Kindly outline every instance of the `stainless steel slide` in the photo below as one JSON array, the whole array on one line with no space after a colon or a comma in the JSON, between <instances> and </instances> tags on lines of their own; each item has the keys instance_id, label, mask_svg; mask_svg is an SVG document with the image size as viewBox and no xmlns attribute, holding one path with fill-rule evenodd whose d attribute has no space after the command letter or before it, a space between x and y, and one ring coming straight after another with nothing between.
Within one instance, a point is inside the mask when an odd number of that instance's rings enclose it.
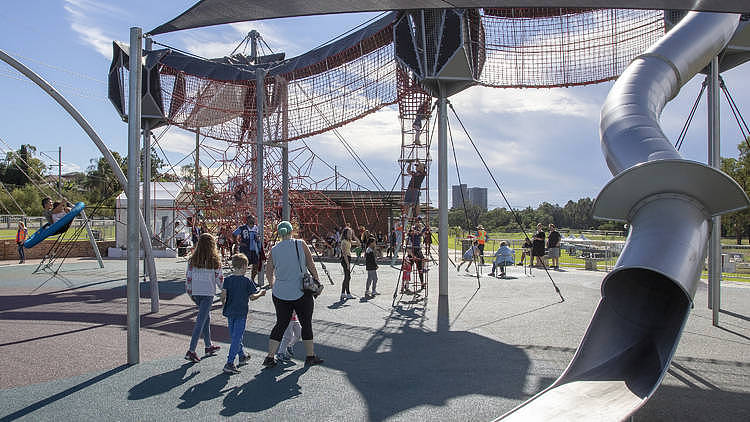
<instances>
[{"instance_id":1,"label":"stainless steel slide","mask_svg":"<svg viewBox=\"0 0 750 422\"><path fill-rule=\"evenodd\" d=\"M747 207L750 202L740 186L725 174L700 163L684 160L664 135L657 121L666 103L677 95L682 85L705 67L726 46L738 26L740 15L691 12L661 40L629 65L614 85L602 107L600 127L602 147L608 165L614 177L596 198L595 217L628 221L632 230L615 268L602 282L602 298L578 350L565 372L549 387L499 419L505 421L536 421L565 420L588 421L623 420L640 408L653 394L667 371L689 313L706 255L711 217Z\"/></svg>"}]
</instances>

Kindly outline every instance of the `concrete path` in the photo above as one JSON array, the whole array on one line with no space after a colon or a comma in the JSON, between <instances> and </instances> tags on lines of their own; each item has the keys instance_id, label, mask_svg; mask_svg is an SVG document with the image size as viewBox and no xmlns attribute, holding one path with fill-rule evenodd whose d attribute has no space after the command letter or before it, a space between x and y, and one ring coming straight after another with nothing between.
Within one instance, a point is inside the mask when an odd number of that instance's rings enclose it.
<instances>
[{"instance_id":1,"label":"concrete path","mask_svg":"<svg viewBox=\"0 0 750 422\"><path fill-rule=\"evenodd\" d=\"M28 293L48 277L31 276L32 266L8 266L0 271L0 420L215 420L229 417L242 420L493 420L553 382L570 361L599 300L599 286L604 274L575 270L550 272L567 300L561 303L543 269L528 277L519 266L511 268L508 279L482 277L479 290L476 277L452 271L448 299L438 300L435 276L428 300L407 296L393 308L391 304L398 271L384 264L379 269L379 296L372 300L338 301L341 270L336 264L326 264L337 286L328 285L316 304L314 329L317 353L326 360L322 366L305 367L301 360L264 371L260 365L275 318L270 297L252 302L244 342L253 359L240 375L230 377L220 373L226 357L228 332L217 301L212 313L212 338L223 347L219 355L191 365L183 359L197 310L183 293L184 262L167 259L158 261L163 305L160 314L149 314L148 284L142 284L141 365L125 366L125 261L106 261L105 269L97 269L95 261L76 261L66 268L64 275L75 288L54 278L32 296ZM652 400L637 413L635 420L697 420L748 421L750 415L750 284L724 283L721 328L711 327L711 313L706 307L706 287L700 285L695 305L668 376ZM365 271L358 266L353 273L352 292L359 296L364 291ZM301 345L296 345L297 358L304 354ZM448 311L438 319L438 307Z\"/></svg>"}]
</instances>

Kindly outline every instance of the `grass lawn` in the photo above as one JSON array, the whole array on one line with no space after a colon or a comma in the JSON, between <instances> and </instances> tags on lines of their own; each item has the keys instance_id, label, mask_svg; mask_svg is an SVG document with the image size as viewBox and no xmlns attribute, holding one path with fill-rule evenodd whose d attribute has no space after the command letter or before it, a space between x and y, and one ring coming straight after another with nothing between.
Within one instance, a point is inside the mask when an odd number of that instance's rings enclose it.
<instances>
[{"instance_id":1,"label":"grass lawn","mask_svg":"<svg viewBox=\"0 0 750 422\"><path fill-rule=\"evenodd\" d=\"M102 232L103 238L105 240L113 240L115 236L115 231L114 226L100 227L102 226L95 226L94 230L98 230ZM0 239L9 239L14 240L16 235L16 229L0 229ZM76 232L77 227L71 227L67 232L63 234L64 239L72 239ZM79 240L88 240L88 233L84 227L79 236ZM30 228L28 231L30 236L39 228ZM58 236L50 236L49 239L54 239Z\"/></svg>"}]
</instances>

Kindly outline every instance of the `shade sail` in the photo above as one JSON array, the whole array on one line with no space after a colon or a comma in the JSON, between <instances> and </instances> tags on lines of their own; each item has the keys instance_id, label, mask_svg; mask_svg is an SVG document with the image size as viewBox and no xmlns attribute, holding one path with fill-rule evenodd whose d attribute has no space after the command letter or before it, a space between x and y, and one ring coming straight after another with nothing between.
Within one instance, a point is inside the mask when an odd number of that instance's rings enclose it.
<instances>
[{"instance_id":1,"label":"shade sail","mask_svg":"<svg viewBox=\"0 0 750 422\"><path fill-rule=\"evenodd\" d=\"M355 12L440 8L486 8L533 7L602 8L637 9L668 9L722 12L750 13L750 1L746 0L556 0L484 0L480 1L460 0L443 1L439 0L359 0L355 2L348 0L201 0L176 18L150 31L154 35L186 29L236 22L286 17Z\"/></svg>"}]
</instances>

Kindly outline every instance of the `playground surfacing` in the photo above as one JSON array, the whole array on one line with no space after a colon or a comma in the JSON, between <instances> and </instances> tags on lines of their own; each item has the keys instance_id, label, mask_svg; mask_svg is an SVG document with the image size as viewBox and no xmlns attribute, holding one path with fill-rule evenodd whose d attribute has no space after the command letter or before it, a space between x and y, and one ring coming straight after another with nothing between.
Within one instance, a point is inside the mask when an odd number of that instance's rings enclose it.
<instances>
[{"instance_id":1,"label":"playground surfacing","mask_svg":"<svg viewBox=\"0 0 750 422\"><path fill-rule=\"evenodd\" d=\"M382 263L379 270L379 297L365 302L358 299L339 302L340 265L326 264L337 286L328 285L316 304L314 327L317 353L327 361L322 366L304 367L301 360L264 371L260 365L274 319L273 306L266 298L252 302L244 343L253 357L241 374L230 377L221 373L229 335L217 301L212 312L212 337L223 349L216 355L193 365L183 359L197 310L183 293L184 261L163 258L157 262L161 283L161 311L150 315L149 284L141 285L141 365L126 366L125 261L105 260L105 269L98 269L95 261L77 260L66 265L64 275L73 286L54 278L33 294L28 293L47 279L48 275L30 275L35 266L3 265L0 272L0 420L173 420L179 418L211 420L229 417L245 420L493 420L553 382L571 359L600 297L599 286L605 273L573 270L551 272L567 300L561 304L543 270L535 269L530 277L519 267L512 267L506 280L482 276L480 289L476 277L451 270L448 300L438 301L436 280L426 302L407 297L396 307L390 306L398 270ZM669 372L653 399L635 414L637 420L748 420L750 392L750 287L730 281L723 286L721 328L711 327L711 312L706 307L706 284L699 285L696 302ZM359 297L364 289L365 271L360 265L353 270L352 292ZM448 311L438 318L440 306ZM297 359L304 353L298 344Z\"/></svg>"}]
</instances>

